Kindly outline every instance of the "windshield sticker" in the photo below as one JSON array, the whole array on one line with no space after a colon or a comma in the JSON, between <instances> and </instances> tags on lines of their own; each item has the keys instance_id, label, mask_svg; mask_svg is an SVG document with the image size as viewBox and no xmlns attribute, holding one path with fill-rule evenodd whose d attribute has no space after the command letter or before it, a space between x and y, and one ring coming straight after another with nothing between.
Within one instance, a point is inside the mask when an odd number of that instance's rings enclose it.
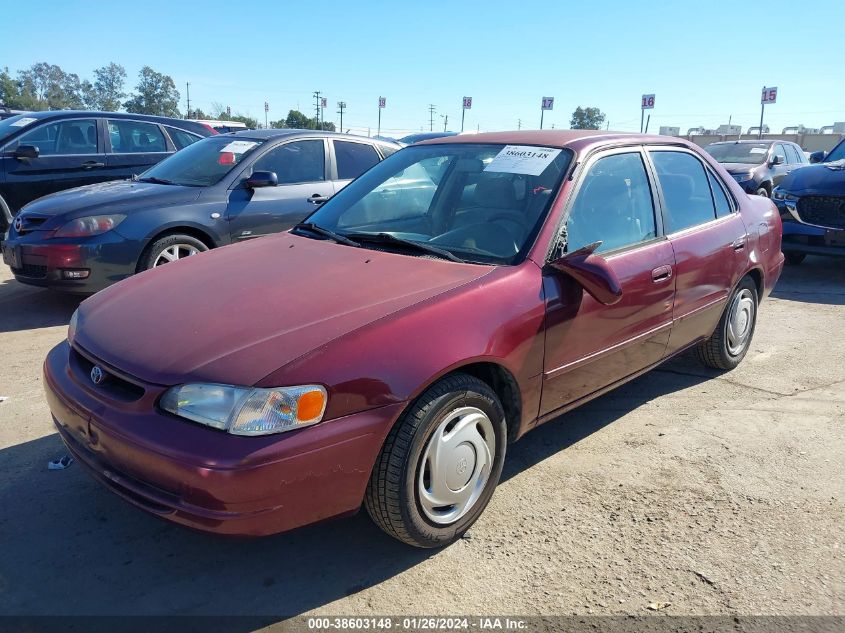
<instances>
[{"instance_id":1,"label":"windshield sticker","mask_svg":"<svg viewBox=\"0 0 845 633\"><path fill-rule=\"evenodd\" d=\"M764 154L768 152L767 148L763 148L752 147L749 151L750 154Z\"/></svg>"},{"instance_id":2,"label":"windshield sticker","mask_svg":"<svg viewBox=\"0 0 845 633\"><path fill-rule=\"evenodd\" d=\"M540 175L563 150L551 148L528 146L506 145L483 170L487 172L501 172L536 176Z\"/></svg>"},{"instance_id":3,"label":"windshield sticker","mask_svg":"<svg viewBox=\"0 0 845 633\"><path fill-rule=\"evenodd\" d=\"M10 127L22 127L34 122L38 119L30 117L24 117L10 124Z\"/></svg>"},{"instance_id":4,"label":"windshield sticker","mask_svg":"<svg viewBox=\"0 0 845 633\"><path fill-rule=\"evenodd\" d=\"M235 154L242 154L248 151L257 145L257 142L249 141L232 141L225 146L219 151L222 153L227 152Z\"/></svg>"}]
</instances>

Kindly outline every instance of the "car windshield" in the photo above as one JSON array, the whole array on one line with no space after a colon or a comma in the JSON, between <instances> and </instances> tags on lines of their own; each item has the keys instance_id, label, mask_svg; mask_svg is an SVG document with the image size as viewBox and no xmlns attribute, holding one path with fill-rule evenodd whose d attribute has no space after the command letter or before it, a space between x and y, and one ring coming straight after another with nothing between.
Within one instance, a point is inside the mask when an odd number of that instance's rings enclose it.
<instances>
[{"instance_id":1,"label":"car windshield","mask_svg":"<svg viewBox=\"0 0 845 633\"><path fill-rule=\"evenodd\" d=\"M0 144L13 133L38 121L36 118L25 115L17 115L0 121Z\"/></svg>"},{"instance_id":2,"label":"car windshield","mask_svg":"<svg viewBox=\"0 0 845 633\"><path fill-rule=\"evenodd\" d=\"M196 142L181 150L141 174L139 180L187 186L210 186L216 184L248 155L264 141L252 139L242 139L230 137L212 136Z\"/></svg>"},{"instance_id":3,"label":"car windshield","mask_svg":"<svg viewBox=\"0 0 845 633\"><path fill-rule=\"evenodd\" d=\"M765 159L769 150L770 144L764 143L719 143L706 146L704 149L720 163L732 163L761 164Z\"/></svg>"},{"instance_id":4,"label":"car windshield","mask_svg":"<svg viewBox=\"0 0 845 633\"><path fill-rule=\"evenodd\" d=\"M410 250L409 254L435 256L438 250L446 252L447 258L489 264L513 264L524 257L539 230L571 159L570 150L530 146L482 144L446 144L408 147L392 155L347 186L307 219L308 223L359 243L363 246L383 249Z\"/></svg>"},{"instance_id":5,"label":"car windshield","mask_svg":"<svg viewBox=\"0 0 845 633\"><path fill-rule=\"evenodd\" d=\"M842 141L825 157L824 162L831 162L845 159L845 141Z\"/></svg>"}]
</instances>

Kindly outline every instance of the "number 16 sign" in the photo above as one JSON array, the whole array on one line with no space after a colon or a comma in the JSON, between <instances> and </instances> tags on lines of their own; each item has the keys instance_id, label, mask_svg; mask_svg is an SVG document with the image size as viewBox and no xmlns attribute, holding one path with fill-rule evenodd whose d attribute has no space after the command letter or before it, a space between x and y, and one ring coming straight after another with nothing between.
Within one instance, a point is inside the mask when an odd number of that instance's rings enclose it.
<instances>
[{"instance_id":1,"label":"number 16 sign","mask_svg":"<svg viewBox=\"0 0 845 633\"><path fill-rule=\"evenodd\" d=\"M642 96L641 107L644 111L644 109L653 109L655 105L655 94L647 94Z\"/></svg>"}]
</instances>

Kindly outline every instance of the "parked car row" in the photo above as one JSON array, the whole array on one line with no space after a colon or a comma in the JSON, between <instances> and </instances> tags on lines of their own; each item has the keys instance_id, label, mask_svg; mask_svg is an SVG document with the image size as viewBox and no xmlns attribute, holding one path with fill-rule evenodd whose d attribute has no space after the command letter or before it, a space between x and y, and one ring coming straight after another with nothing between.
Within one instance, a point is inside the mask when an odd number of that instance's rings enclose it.
<instances>
[{"instance_id":1,"label":"parked car row","mask_svg":"<svg viewBox=\"0 0 845 633\"><path fill-rule=\"evenodd\" d=\"M97 184L56 193L28 204L16 217L2 248L4 261L22 283L78 292L92 293L133 274L219 246L250 239L291 228L356 177L398 149L397 145L354 136L314 131L280 130L253 130L208 137L163 160L134 179Z\"/></svg>"},{"instance_id":2,"label":"parked car row","mask_svg":"<svg viewBox=\"0 0 845 633\"><path fill-rule=\"evenodd\" d=\"M14 215L29 202L51 193L89 184L127 178L140 173L176 151L217 132L198 123L177 119L125 113L81 111L43 111L16 115L0 121L0 234L8 228Z\"/></svg>"},{"instance_id":3,"label":"parked car row","mask_svg":"<svg viewBox=\"0 0 845 633\"><path fill-rule=\"evenodd\" d=\"M83 301L71 320L67 339L50 352L43 367L46 396L57 428L70 453L109 489L144 510L186 526L215 533L260 536L355 512L363 506L385 532L415 547L438 547L459 538L482 514L498 483L509 444L536 427L691 348L707 366L727 371L741 363L752 341L760 302L772 289L782 269L781 219L770 199L748 195L709 155L682 139L583 131L524 131L433 139L401 149L380 141L305 131L252 131L205 138L161 162L134 181L97 185L47 197L24 208L5 248L21 266L34 265L41 248L85 260L54 261L55 271L92 269L88 283L103 284L133 273L138 260L152 267ZM176 247L199 251L209 246L185 225L225 244L274 231L295 221L293 230L184 258ZM180 236L155 234L176 222Z\"/></svg>"}]
</instances>

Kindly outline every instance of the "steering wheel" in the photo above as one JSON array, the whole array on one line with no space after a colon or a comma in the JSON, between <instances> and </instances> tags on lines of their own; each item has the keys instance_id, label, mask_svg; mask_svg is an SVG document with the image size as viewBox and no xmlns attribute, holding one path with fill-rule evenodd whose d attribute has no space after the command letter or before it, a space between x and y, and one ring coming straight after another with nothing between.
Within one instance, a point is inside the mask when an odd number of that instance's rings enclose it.
<instances>
[{"instance_id":1,"label":"steering wheel","mask_svg":"<svg viewBox=\"0 0 845 633\"><path fill-rule=\"evenodd\" d=\"M449 231L429 241L431 244L470 248L479 251L484 251L494 256L501 257L510 257L519 252L519 246L510 234L495 229L490 222L471 224L470 225Z\"/></svg>"},{"instance_id":2,"label":"steering wheel","mask_svg":"<svg viewBox=\"0 0 845 633\"><path fill-rule=\"evenodd\" d=\"M517 241L521 241L525 234L527 228L525 225L525 218L523 214L513 211L504 211L495 214L488 219L489 223L494 223L498 221L503 221L509 223L517 228L516 232L512 231L508 229Z\"/></svg>"}]
</instances>

